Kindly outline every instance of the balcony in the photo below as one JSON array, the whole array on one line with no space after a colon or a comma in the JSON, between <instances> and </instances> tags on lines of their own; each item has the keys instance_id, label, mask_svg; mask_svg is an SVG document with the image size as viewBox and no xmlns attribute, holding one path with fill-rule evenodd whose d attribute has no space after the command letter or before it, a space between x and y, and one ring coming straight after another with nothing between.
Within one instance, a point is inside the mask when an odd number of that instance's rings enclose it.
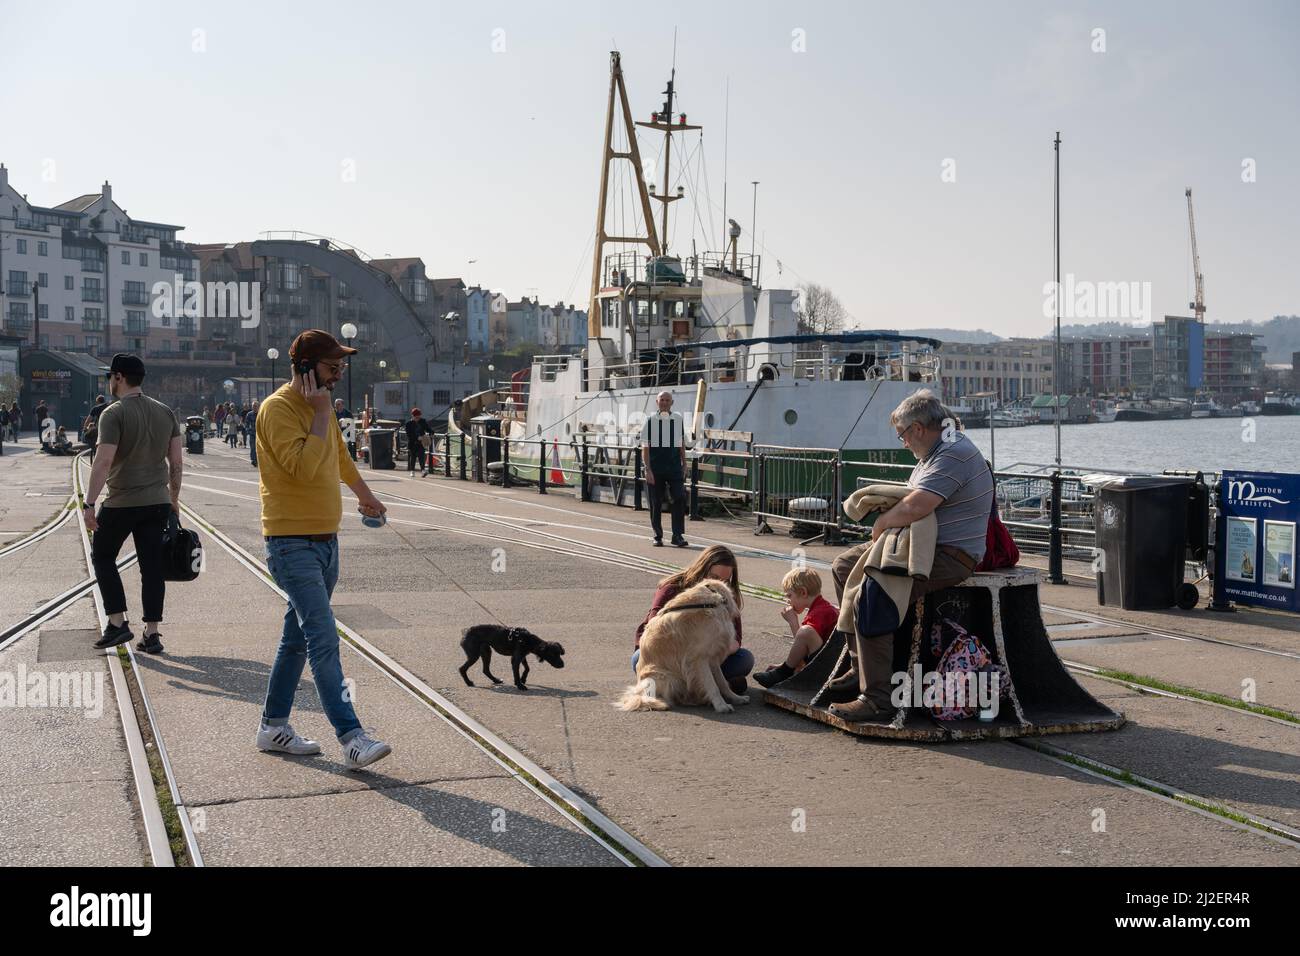
<instances>
[{"instance_id":1,"label":"balcony","mask_svg":"<svg viewBox=\"0 0 1300 956\"><path fill-rule=\"evenodd\" d=\"M123 227L120 232L121 241L139 244L148 244L148 237L144 231L136 227Z\"/></svg>"},{"instance_id":2,"label":"balcony","mask_svg":"<svg viewBox=\"0 0 1300 956\"><path fill-rule=\"evenodd\" d=\"M191 318L182 318L178 320L177 329L177 334L181 337L191 338L196 337L197 333L195 321Z\"/></svg>"},{"instance_id":3,"label":"balcony","mask_svg":"<svg viewBox=\"0 0 1300 956\"><path fill-rule=\"evenodd\" d=\"M15 219L15 228L19 230L38 232L48 232L48 225L43 223L37 223L31 220Z\"/></svg>"},{"instance_id":4,"label":"balcony","mask_svg":"<svg viewBox=\"0 0 1300 956\"><path fill-rule=\"evenodd\" d=\"M25 313L11 313L6 317L5 324L5 332L12 335L25 336L31 333L32 329L32 321L31 316Z\"/></svg>"},{"instance_id":5,"label":"balcony","mask_svg":"<svg viewBox=\"0 0 1300 956\"><path fill-rule=\"evenodd\" d=\"M97 259L81 259L81 272L103 273L105 269L103 260Z\"/></svg>"},{"instance_id":6,"label":"balcony","mask_svg":"<svg viewBox=\"0 0 1300 956\"><path fill-rule=\"evenodd\" d=\"M104 293L102 288L94 287L83 287L81 291L81 302L87 302L104 303Z\"/></svg>"},{"instance_id":7,"label":"balcony","mask_svg":"<svg viewBox=\"0 0 1300 956\"><path fill-rule=\"evenodd\" d=\"M147 334L149 327L149 323L147 319L139 319L127 318L124 324L124 333L127 335L142 335Z\"/></svg>"},{"instance_id":8,"label":"balcony","mask_svg":"<svg viewBox=\"0 0 1300 956\"><path fill-rule=\"evenodd\" d=\"M6 291L9 296L20 297L32 297L31 289L26 280L9 280L6 285Z\"/></svg>"},{"instance_id":9,"label":"balcony","mask_svg":"<svg viewBox=\"0 0 1300 956\"><path fill-rule=\"evenodd\" d=\"M82 326L82 331L90 333L102 333L104 329L104 319L83 319Z\"/></svg>"},{"instance_id":10,"label":"balcony","mask_svg":"<svg viewBox=\"0 0 1300 956\"><path fill-rule=\"evenodd\" d=\"M288 298L288 310L291 315L300 316L306 314L307 308L305 297L301 295L290 295Z\"/></svg>"},{"instance_id":11,"label":"balcony","mask_svg":"<svg viewBox=\"0 0 1300 956\"><path fill-rule=\"evenodd\" d=\"M124 289L122 295L122 304L127 305L145 306L150 304L149 294L143 290L138 290Z\"/></svg>"}]
</instances>

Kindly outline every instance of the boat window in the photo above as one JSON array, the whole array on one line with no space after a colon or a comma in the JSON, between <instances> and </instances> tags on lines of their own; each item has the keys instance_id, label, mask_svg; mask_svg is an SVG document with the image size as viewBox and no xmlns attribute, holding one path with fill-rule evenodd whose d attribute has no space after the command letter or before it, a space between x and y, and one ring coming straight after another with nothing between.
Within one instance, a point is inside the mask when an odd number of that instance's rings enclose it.
<instances>
[{"instance_id":1,"label":"boat window","mask_svg":"<svg viewBox=\"0 0 1300 956\"><path fill-rule=\"evenodd\" d=\"M785 412L784 419L787 424L792 426L796 424L798 417L797 412L791 409Z\"/></svg>"}]
</instances>

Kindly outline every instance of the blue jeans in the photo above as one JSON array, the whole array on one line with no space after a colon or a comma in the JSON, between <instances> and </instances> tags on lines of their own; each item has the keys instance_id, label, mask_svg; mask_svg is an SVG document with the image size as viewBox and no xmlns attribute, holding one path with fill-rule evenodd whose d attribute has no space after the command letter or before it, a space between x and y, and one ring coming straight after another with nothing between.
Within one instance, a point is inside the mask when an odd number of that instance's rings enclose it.
<instances>
[{"instance_id":1,"label":"blue jeans","mask_svg":"<svg viewBox=\"0 0 1300 956\"><path fill-rule=\"evenodd\" d=\"M301 538L276 538L265 541L268 563L273 579L289 596L279 648L271 671L263 714L263 721L271 727L287 723L304 664L309 662L322 706L340 741L347 742L361 727L344 684L339 655L339 639L329 602L339 575L338 541L316 542Z\"/></svg>"},{"instance_id":2,"label":"blue jeans","mask_svg":"<svg viewBox=\"0 0 1300 956\"><path fill-rule=\"evenodd\" d=\"M754 666L754 655L747 649L742 647L722 661L721 668L724 678L731 680L747 676L752 670ZM632 667L635 673L640 653L639 648L633 653L631 661Z\"/></svg>"}]
</instances>

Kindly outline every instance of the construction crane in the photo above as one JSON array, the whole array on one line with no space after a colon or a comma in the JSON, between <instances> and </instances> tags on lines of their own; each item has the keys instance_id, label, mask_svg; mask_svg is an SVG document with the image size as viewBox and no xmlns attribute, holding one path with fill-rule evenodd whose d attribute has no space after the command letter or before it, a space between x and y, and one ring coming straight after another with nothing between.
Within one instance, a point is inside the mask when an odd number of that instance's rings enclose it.
<instances>
[{"instance_id":1,"label":"construction crane","mask_svg":"<svg viewBox=\"0 0 1300 956\"><path fill-rule=\"evenodd\" d=\"M1196 320L1203 323L1205 310L1204 299L1203 281L1196 239L1191 187L1187 187L1184 192L1187 200L1193 269L1195 277L1195 301L1189 304L1189 308L1193 309Z\"/></svg>"}]
</instances>

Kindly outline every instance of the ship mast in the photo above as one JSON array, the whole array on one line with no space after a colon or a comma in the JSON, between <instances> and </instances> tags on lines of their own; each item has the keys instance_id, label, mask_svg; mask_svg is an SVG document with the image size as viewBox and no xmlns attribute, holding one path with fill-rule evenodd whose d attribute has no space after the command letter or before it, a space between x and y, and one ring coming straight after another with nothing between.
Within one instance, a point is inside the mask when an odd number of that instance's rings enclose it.
<instances>
[{"instance_id":1,"label":"ship mast","mask_svg":"<svg viewBox=\"0 0 1300 956\"><path fill-rule=\"evenodd\" d=\"M650 197L662 203L661 252L666 254L668 245L668 209L670 203L684 198L684 189L680 188L675 194L670 193L671 138L674 132L700 129L700 126L687 125L684 112L678 118L678 122L674 125L675 69L674 65L664 94L666 98L662 110L653 114L651 122L637 122L636 126L664 132L664 146L663 181L662 193L652 193Z\"/></svg>"},{"instance_id":2,"label":"ship mast","mask_svg":"<svg viewBox=\"0 0 1300 956\"><path fill-rule=\"evenodd\" d=\"M687 125L685 113L679 114L674 124L675 65L669 79L662 110L652 113L650 122L633 122L628 102L619 53L615 50L611 55L611 76L608 99L601 178L588 319L590 338L601 338L601 327L598 294L601 287L602 260L605 245L612 243L643 243L649 247L651 260L666 254L669 204L683 198L686 191L681 187L670 195L671 140L673 133L702 129L697 125ZM646 236L611 236L606 231L605 224L607 207L610 163L615 159L629 160L634 168L638 196L646 227ZM657 192L653 186L647 187L635 131L636 126L665 133L662 193ZM623 126L628 143L627 152L616 151L613 141L616 92L618 97ZM651 198L662 203L661 229L657 230L650 203Z\"/></svg>"},{"instance_id":3,"label":"ship mast","mask_svg":"<svg viewBox=\"0 0 1300 956\"><path fill-rule=\"evenodd\" d=\"M645 243L653 257L660 255L660 246L649 201L639 148L636 138L621 67L621 57L619 51L611 51L611 75L609 88L599 195L588 318L588 338L601 338L601 316L597 297L600 287L604 246L609 243ZM646 236L610 236L606 231L606 218L610 163L616 159L630 160L635 174L639 198L646 226ZM622 121L628 144L627 153L615 150L613 140L615 99L616 91L620 102Z\"/></svg>"}]
</instances>

